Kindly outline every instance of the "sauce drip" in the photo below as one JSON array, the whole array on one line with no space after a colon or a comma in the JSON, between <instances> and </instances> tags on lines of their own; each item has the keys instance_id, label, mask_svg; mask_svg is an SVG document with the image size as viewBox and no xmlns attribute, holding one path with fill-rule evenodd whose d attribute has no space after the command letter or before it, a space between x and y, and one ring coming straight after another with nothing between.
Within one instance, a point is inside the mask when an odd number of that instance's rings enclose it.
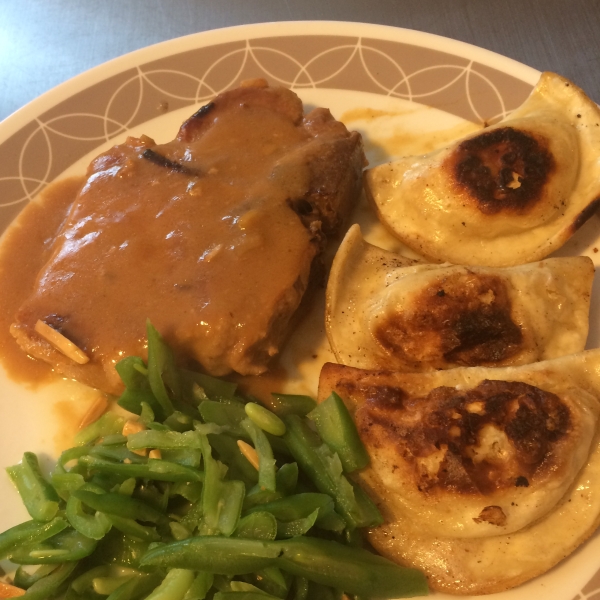
<instances>
[{"instance_id":1,"label":"sauce drip","mask_svg":"<svg viewBox=\"0 0 600 600\"><path fill-rule=\"evenodd\" d=\"M77 195L83 183L83 178L69 178L54 183L47 187L37 199L26 206L3 236L0 255L0 304L3 308L0 312L0 361L13 380L35 387L54 378L50 365L32 358L22 351L9 331L10 326L19 307L32 290L37 274L48 258L51 244L65 218L67 211Z\"/></svg>"}]
</instances>

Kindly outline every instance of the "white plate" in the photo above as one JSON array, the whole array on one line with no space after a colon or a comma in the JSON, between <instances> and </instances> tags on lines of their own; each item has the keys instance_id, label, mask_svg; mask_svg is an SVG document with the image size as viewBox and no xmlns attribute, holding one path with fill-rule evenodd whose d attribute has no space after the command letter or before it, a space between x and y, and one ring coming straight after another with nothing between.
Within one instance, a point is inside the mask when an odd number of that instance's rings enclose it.
<instances>
[{"instance_id":1,"label":"white plate","mask_svg":"<svg viewBox=\"0 0 600 600\"><path fill-rule=\"evenodd\" d=\"M108 62L53 89L0 123L0 232L4 231L24 205L51 182L67 175L82 174L91 157L130 134L146 133L161 143L172 138L183 119L216 94L250 77L265 77L272 83L294 88L308 105L327 106L350 127L362 131L371 163L402 153L423 152L475 127L507 115L525 99L540 73L502 56L463 43L420 32L367 24L328 22L293 22L251 25L201 33L155 45ZM59 382L34 392L16 383L0 371L0 467L18 462L26 449L40 453L46 467L66 444L76 418L92 400L93 393L72 382ZM570 600L588 596L600 588L599 563L600 539L597 535L573 555L543 577L494 598L521 600L543 596L547 600ZM313 331L307 342L317 359L304 359L299 339L293 339L283 359L296 376L290 387L314 392L318 366L330 357L316 309ZM28 517L7 477L0 472L0 531ZM587 254L594 258L599 218L593 217L560 254ZM357 218L368 225L368 240L393 248L397 243L383 233L367 210L359 209ZM591 322L599 322L600 303L594 298ZM597 346L598 327L591 332L589 346Z\"/></svg>"}]
</instances>

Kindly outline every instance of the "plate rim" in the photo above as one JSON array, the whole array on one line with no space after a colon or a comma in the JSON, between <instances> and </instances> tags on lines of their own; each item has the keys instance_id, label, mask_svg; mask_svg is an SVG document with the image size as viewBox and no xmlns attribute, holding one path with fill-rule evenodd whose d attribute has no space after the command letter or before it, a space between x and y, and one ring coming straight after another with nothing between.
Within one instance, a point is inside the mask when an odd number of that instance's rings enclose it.
<instances>
[{"instance_id":1,"label":"plate rim","mask_svg":"<svg viewBox=\"0 0 600 600\"><path fill-rule=\"evenodd\" d=\"M441 51L470 60L476 60L486 66L509 72L516 78L533 85L537 82L541 72L509 57L467 42L419 30L369 23L346 21L301 20L293 21L267 22L232 26L197 32L151 44L108 60L69 78L41 94L0 121L0 142L9 138L25 123L86 88L117 73L152 60L153 55L164 57L190 50L243 39L253 39L265 37L298 37L313 35L372 37L376 39L398 42Z\"/></svg>"}]
</instances>

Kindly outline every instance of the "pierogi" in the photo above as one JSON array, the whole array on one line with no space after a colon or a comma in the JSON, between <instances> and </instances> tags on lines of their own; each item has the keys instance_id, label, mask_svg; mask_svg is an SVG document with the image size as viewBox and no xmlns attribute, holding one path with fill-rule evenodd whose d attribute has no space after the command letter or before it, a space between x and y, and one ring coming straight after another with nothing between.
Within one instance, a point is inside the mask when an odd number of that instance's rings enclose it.
<instances>
[{"instance_id":1,"label":"pierogi","mask_svg":"<svg viewBox=\"0 0 600 600\"><path fill-rule=\"evenodd\" d=\"M424 156L410 156L372 168L365 175L366 189L383 224L406 245L432 261L471 265L508 266L539 260L562 246L594 212L600 202L600 109L574 84L554 73L543 73L537 85L525 103L502 121L447 147Z\"/></svg>"},{"instance_id":2,"label":"pierogi","mask_svg":"<svg viewBox=\"0 0 600 600\"><path fill-rule=\"evenodd\" d=\"M433 589L459 594L481 594L507 590L547 571L574 550L597 529L600 519L600 436L597 429L600 410L600 349L520 367L494 368L462 368L426 373L409 373L363 370L327 363L322 370L318 398L323 401L333 390L340 395L350 410L372 462L356 475L358 480L378 504L386 523L367 532L368 538L378 552L400 563L424 570Z\"/></svg>"},{"instance_id":3,"label":"pierogi","mask_svg":"<svg viewBox=\"0 0 600 600\"><path fill-rule=\"evenodd\" d=\"M504 268L426 264L383 250L364 241L358 225L354 225L348 232L335 257L327 287L326 326L329 343L339 363L360 368L424 371L462 366L504 366L524 364L558 357L582 351L587 339L591 289L594 275L593 261L587 257L550 258L536 263Z\"/></svg>"}]
</instances>

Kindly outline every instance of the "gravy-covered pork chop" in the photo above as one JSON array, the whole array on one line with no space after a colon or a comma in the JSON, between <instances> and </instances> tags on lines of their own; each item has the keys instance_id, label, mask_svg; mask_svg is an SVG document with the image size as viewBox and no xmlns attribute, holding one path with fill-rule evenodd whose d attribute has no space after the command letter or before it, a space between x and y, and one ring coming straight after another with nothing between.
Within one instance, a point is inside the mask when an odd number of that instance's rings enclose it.
<instances>
[{"instance_id":1,"label":"gravy-covered pork chop","mask_svg":"<svg viewBox=\"0 0 600 600\"><path fill-rule=\"evenodd\" d=\"M266 370L269 359L277 353L328 237L336 232L360 192L364 157L359 133L351 133L325 109L317 108L304 116L301 100L290 90L269 87L260 79L220 95L184 123L174 141L159 146L148 137L132 138L92 160L85 182L54 242L51 257L39 274L31 294L18 311L11 331L24 351L53 365L59 372L111 393L120 391L120 382L113 366L126 355L145 355L145 323L148 318L178 352L197 360L210 374L257 374ZM89 361L80 365L48 341L38 321L56 330L82 350Z\"/></svg>"}]
</instances>

